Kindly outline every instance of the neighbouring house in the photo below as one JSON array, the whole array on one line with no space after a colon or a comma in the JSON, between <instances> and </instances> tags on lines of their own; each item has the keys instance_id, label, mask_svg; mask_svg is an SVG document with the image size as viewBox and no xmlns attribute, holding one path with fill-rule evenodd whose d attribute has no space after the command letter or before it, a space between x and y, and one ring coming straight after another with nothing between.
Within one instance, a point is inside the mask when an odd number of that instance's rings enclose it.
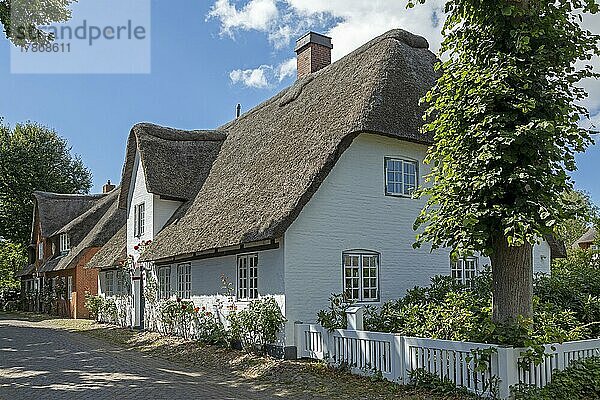
<instances>
[{"instance_id":1,"label":"neighbouring house","mask_svg":"<svg viewBox=\"0 0 600 400\"><path fill-rule=\"evenodd\" d=\"M594 250L598 250L598 246L595 244L597 240L598 236L597 235L597 231L595 227L591 227L572 245L573 248L590 249Z\"/></svg>"},{"instance_id":2,"label":"neighbouring house","mask_svg":"<svg viewBox=\"0 0 600 400\"><path fill-rule=\"evenodd\" d=\"M118 191L110 192L116 187L109 183L104 186L102 195L71 195L41 192L34 192L34 211L31 241L29 248L29 264L17 274L21 278L23 295L27 297L26 308L32 311L51 311L63 316L79 318L88 316L84 306L84 297L85 291L96 294L98 281L97 272L92 270L84 270L83 266L99 248L105 244L115 230L116 221L113 212L117 209ZM52 304L48 303L48 297L54 297ZM106 240L101 239L106 235Z\"/></svg>"},{"instance_id":3,"label":"neighbouring house","mask_svg":"<svg viewBox=\"0 0 600 400\"><path fill-rule=\"evenodd\" d=\"M118 206L127 212L127 227L118 231L87 265L99 269L99 293L108 297L122 295L115 287L116 274L124 274L123 263L129 257L132 263L131 326L152 327L154 313L144 301L144 291L149 279L156 279L158 299L179 298L192 300L197 305L213 308L218 301L230 301L222 289L223 276L233 284L235 303L241 307L260 297L274 296L288 321L278 343L285 357L295 357L294 322L315 320L318 310L326 307L331 294L344 292L358 303L376 305L401 297L414 285L426 285L433 275L447 274L467 284L489 261L479 256L452 261L447 250L413 249L413 223L425 201L411 197L414 190L423 184L430 167L422 162L433 137L419 133L424 110L418 101L436 81L435 55L429 51L426 39L402 30L392 30L378 37L330 65L332 42L328 37L311 32L297 41L298 80L290 87L227 124L213 131L184 131L147 124L134 125L128 141ZM535 272L550 272L550 258L559 256L560 245L543 240L533 250Z\"/></svg>"}]
</instances>

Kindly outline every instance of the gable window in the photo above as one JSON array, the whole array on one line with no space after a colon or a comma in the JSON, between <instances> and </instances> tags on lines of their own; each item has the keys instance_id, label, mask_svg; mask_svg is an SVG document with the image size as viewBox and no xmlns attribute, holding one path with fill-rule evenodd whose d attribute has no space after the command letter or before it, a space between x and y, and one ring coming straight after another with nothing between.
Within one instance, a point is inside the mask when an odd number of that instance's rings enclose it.
<instances>
[{"instance_id":1,"label":"gable window","mask_svg":"<svg viewBox=\"0 0 600 400\"><path fill-rule=\"evenodd\" d=\"M158 279L159 299L168 299L171 295L171 266L161 267L158 270Z\"/></svg>"},{"instance_id":2,"label":"gable window","mask_svg":"<svg viewBox=\"0 0 600 400\"><path fill-rule=\"evenodd\" d=\"M451 261L451 275L454 280L458 283L471 287L473 279L477 276L478 272L478 257L465 257L454 260Z\"/></svg>"},{"instance_id":3,"label":"gable window","mask_svg":"<svg viewBox=\"0 0 600 400\"><path fill-rule=\"evenodd\" d=\"M189 299L191 296L191 263L186 263L184 264L179 264L177 267L177 296L182 299Z\"/></svg>"},{"instance_id":4,"label":"gable window","mask_svg":"<svg viewBox=\"0 0 600 400\"><path fill-rule=\"evenodd\" d=\"M411 196L418 184L418 168L417 161L394 158L385 158L385 191L386 195L405 196Z\"/></svg>"},{"instance_id":5,"label":"gable window","mask_svg":"<svg viewBox=\"0 0 600 400\"><path fill-rule=\"evenodd\" d=\"M134 206L134 237L140 237L144 234L145 228L145 203L141 203Z\"/></svg>"},{"instance_id":6,"label":"gable window","mask_svg":"<svg viewBox=\"0 0 600 400\"><path fill-rule=\"evenodd\" d=\"M44 256L44 245L42 241L41 240L38 244L38 260L43 260Z\"/></svg>"},{"instance_id":7,"label":"gable window","mask_svg":"<svg viewBox=\"0 0 600 400\"><path fill-rule=\"evenodd\" d=\"M258 254L250 254L248 255L244 255L238 256L237 265L237 294L238 300L250 300L258 298Z\"/></svg>"},{"instance_id":8,"label":"gable window","mask_svg":"<svg viewBox=\"0 0 600 400\"><path fill-rule=\"evenodd\" d=\"M62 233L59 238L59 247L60 253L64 255L68 253L70 249L70 238L67 233Z\"/></svg>"},{"instance_id":9,"label":"gable window","mask_svg":"<svg viewBox=\"0 0 600 400\"><path fill-rule=\"evenodd\" d=\"M344 291L348 299L361 302L375 301L379 301L379 253L368 251L349 251L342 254L343 264Z\"/></svg>"},{"instance_id":10,"label":"gable window","mask_svg":"<svg viewBox=\"0 0 600 400\"><path fill-rule=\"evenodd\" d=\"M114 294L114 271L107 271L105 275L106 281L106 296L113 296Z\"/></svg>"}]
</instances>

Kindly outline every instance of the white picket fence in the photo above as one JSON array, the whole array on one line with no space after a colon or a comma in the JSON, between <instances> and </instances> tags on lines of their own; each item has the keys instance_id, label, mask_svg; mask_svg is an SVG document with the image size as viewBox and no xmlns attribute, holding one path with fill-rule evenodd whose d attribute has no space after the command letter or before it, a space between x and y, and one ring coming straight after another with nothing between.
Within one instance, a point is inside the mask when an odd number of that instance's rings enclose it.
<instances>
[{"instance_id":1,"label":"white picket fence","mask_svg":"<svg viewBox=\"0 0 600 400\"><path fill-rule=\"evenodd\" d=\"M408 337L395 334L357 330L340 330L328 331L319 325L296 323L295 329L297 352L298 357L325 360L331 364L350 368L353 373L362 374L380 373L386 379L400 383L408 383L410 371L423 369L470 391L483 395L495 394L502 399L507 399L510 394L510 387L520 383L530 384L542 387L551 381L553 371L565 369L571 361L593 356L600 356L600 339L569 342L546 346L546 357L540 365L531 365L526 370L521 367L523 349L487 344ZM481 350L495 348L485 371L476 371L472 350Z\"/></svg>"}]
</instances>

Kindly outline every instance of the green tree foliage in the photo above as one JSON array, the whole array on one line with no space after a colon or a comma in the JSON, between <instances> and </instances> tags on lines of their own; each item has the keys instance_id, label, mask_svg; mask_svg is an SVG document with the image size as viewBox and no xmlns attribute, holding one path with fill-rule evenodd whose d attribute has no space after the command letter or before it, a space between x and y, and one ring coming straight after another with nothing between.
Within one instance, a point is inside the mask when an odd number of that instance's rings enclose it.
<instances>
[{"instance_id":1,"label":"green tree foliage","mask_svg":"<svg viewBox=\"0 0 600 400\"><path fill-rule=\"evenodd\" d=\"M0 236L15 243L27 244L30 238L33 204L32 193L36 190L64 193L87 193L91 186L91 174L79 157L71 154L69 144L53 130L38 124L30 122L18 124L12 129L0 121Z\"/></svg>"},{"instance_id":2,"label":"green tree foliage","mask_svg":"<svg viewBox=\"0 0 600 400\"><path fill-rule=\"evenodd\" d=\"M6 37L14 44L18 46L24 46L31 43L47 43L54 39L52 35L40 28L55 23L65 22L71 18L71 11L69 6L78 0L0 0L0 22L3 26Z\"/></svg>"},{"instance_id":3,"label":"green tree foliage","mask_svg":"<svg viewBox=\"0 0 600 400\"><path fill-rule=\"evenodd\" d=\"M7 289L14 289L19 288L20 284L18 280L15 279L14 274L24 267L27 261L26 251L23 245L9 242L10 241L0 240L0 291Z\"/></svg>"},{"instance_id":4,"label":"green tree foliage","mask_svg":"<svg viewBox=\"0 0 600 400\"><path fill-rule=\"evenodd\" d=\"M565 192L564 196L567 200L565 201L566 205L572 208L572 217L558 221L555 231L556 237L564 242L568 248L589 229L590 224L597 224L600 216L598 206L593 203L590 197L587 193L573 190Z\"/></svg>"},{"instance_id":5,"label":"green tree foliage","mask_svg":"<svg viewBox=\"0 0 600 400\"><path fill-rule=\"evenodd\" d=\"M491 257L494 277L494 317L496 321L517 320L519 315L531 316L532 309L532 272L531 245L539 238L554 231L558 221L570 218L571 207L566 206L561 194L573 188L567 173L575 169L575 154L586 149L591 141L589 132L578 125L581 116L589 116L581 102L588 94L575 84L583 78L598 77L590 65L590 60L599 54L598 37L580 26L581 15L598 13L598 4L593 0L447 0L445 10L448 17L443 30L444 38L441 50L446 60L438 65L441 75L437 83L424 99L429 106L423 131L434 134L435 144L431 147L426 161L433 165L428 180L431 184L420 192L428 197L428 202L414 226L423 228L416 245L429 242L435 247L449 247L456 251L479 250ZM412 5L426 0L414 0Z\"/></svg>"}]
</instances>

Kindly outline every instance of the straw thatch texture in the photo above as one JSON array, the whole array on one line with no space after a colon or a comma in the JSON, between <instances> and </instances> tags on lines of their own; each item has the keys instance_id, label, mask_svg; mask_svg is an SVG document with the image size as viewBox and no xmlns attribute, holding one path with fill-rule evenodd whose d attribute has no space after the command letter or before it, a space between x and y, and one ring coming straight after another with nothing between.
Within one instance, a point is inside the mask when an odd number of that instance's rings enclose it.
<instances>
[{"instance_id":1,"label":"straw thatch texture","mask_svg":"<svg viewBox=\"0 0 600 400\"><path fill-rule=\"evenodd\" d=\"M126 211L118 207L118 193L116 190L108 196L110 200L108 209L95 225L91 229L79 244L70 250L53 269L53 271L75 268L85 251L91 248L101 247L105 245L122 227L126 226Z\"/></svg>"},{"instance_id":2,"label":"straw thatch texture","mask_svg":"<svg viewBox=\"0 0 600 400\"><path fill-rule=\"evenodd\" d=\"M586 245L592 244L596 239L597 237L597 232L595 227L592 227L577 240L572 246L574 248L579 248L581 244Z\"/></svg>"},{"instance_id":3,"label":"straw thatch texture","mask_svg":"<svg viewBox=\"0 0 600 400\"><path fill-rule=\"evenodd\" d=\"M125 223L106 243L90 260L85 267L88 268L101 268L117 266L126 260L127 256L126 243L127 227Z\"/></svg>"},{"instance_id":4,"label":"straw thatch texture","mask_svg":"<svg viewBox=\"0 0 600 400\"><path fill-rule=\"evenodd\" d=\"M40 222L41 234L44 237L48 237L80 215L88 210L106 195L101 194L95 195L63 194L35 191L33 194L38 217Z\"/></svg>"},{"instance_id":5,"label":"straw thatch texture","mask_svg":"<svg viewBox=\"0 0 600 400\"><path fill-rule=\"evenodd\" d=\"M419 106L419 100L437 80L433 67L437 59L428 49L427 40L401 30L393 30L375 39L333 64L297 82L291 87L221 128L227 137L208 177L186 214L163 230L146 250L141 260L157 260L237 244L280 237L310 199L341 155L359 133L370 132L421 143L432 143L432 138L419 133L424 109Z\"/></svg>"},{"instance_id":6,"label":"straw thatch texture","mask_svg":"<svg viewBox=\"0 0 600 400\"><path fill-rule=\"evenodd\" d=\"M186 131L163 127L147 123L141 123L135 125L132 129L128 140L125 163L123 168L120 204L120 208L126 208L132 178L136 152L139 152L146 179L147 191L168 198L182 200L192 200L206 178L225 138L223 133L216 131Z\"/></svg>"}]
</instances>

